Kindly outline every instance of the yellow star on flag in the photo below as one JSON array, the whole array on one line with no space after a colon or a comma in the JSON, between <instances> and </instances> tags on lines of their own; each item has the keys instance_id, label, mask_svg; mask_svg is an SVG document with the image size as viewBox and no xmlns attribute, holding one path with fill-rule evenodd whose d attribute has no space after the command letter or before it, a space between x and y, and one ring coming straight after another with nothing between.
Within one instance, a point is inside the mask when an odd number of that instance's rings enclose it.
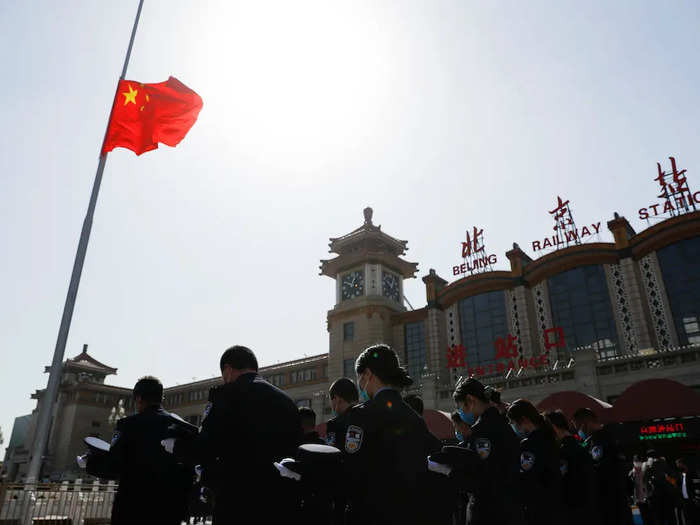
<instances>
[{"instance_id":1,"label":"yellow star on flag","mask_svg":"<svg viewBox=\"0 0 700 525\"><path fill-rule=\"evenodd\" d=\"M130 102L136 104L136 95L138 94L138 90L134 90L130 84L128 85L129 89L129 92L123 92L122 95L126 97L125 98L124 105L126 105Z\"/></svg>"}]
</instances>

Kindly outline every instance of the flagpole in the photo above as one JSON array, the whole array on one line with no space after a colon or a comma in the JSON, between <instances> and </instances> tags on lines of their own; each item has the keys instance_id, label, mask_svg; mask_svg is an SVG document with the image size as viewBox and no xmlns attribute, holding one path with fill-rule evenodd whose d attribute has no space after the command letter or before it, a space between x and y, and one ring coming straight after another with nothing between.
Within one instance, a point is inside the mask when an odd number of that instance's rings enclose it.
<instances>
[{"instance_id":1,"label":"flagpole","mask_svg":"<svg viewBox=\"0 0 700 525\"><path fill-rule=\"evenodd\" d=\"M40 401L38 419L26 481L30 483L35 483L39 480L45 452L48 442L52 416L59 388L64 354L83 267L92 226L94 213L100 188L107 157L107 153L101 152L104 142L103 138L98 165L87 211L83 224L68 291L64 307L50 371L47 387ZM139 3L128 46L120 80L124 80L127 70L144 0L139 0ZM105 133L105 139L114 106L116 91Z\"/></svg>"}]
</instances>

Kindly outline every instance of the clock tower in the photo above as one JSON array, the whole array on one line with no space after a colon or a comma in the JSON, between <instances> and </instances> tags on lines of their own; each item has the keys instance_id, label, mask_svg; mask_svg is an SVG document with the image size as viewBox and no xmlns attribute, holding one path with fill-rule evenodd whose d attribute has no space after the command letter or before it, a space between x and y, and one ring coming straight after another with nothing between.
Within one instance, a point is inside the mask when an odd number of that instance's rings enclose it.
<instances>
[{"instance_id":1,"label":"clock tower","mask_svg":"<svg viewBox=\"0 0 700 525\"><path fill-rule=\"evenodd\" d=\"M329 252L337 254L336 258L321 261L321 274L335 279L335 307L328 312L329 349L328 372L330 381L343 376L354 379L354 361L361 351L372 344L382 342L394 346L394 330L392 324L392 315L405 311L403 289L403 279L415 277L418 264L409 262L401 258L407 250L407 241L397 239L385 233L372 222L373 210L367 207L364 211L364 224L346 235L330 239Z\"/></svg>"}]
</instances>

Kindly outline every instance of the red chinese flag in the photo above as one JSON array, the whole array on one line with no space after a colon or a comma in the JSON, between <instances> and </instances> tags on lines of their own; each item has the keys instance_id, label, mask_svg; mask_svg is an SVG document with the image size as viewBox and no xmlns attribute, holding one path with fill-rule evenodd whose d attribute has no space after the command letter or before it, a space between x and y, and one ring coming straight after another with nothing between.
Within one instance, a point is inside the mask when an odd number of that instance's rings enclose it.
<instances>
[{"instance_id":1,"label":"red chinese flag","mask_svg":"<svg viewBox=\"0 0 700 525\"><path fill-rule=\"evenodd\" d=\"M138 155L157 148L159 142L174 147L182 140L194 124L203 105L201 97L178 80L171 76L167 81L154 84L144 84L134 81L120 80L110 121L102 150L103 155L117 147L123 147L131 150Z\"/></svg>"}]
</instances>

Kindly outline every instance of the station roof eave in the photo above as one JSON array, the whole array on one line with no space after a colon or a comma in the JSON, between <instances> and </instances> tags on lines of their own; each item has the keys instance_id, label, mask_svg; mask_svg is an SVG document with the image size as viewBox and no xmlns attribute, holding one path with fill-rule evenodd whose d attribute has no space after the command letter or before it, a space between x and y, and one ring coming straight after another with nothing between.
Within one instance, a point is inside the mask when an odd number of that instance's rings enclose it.
<instances>
[{"instance_id":1,"label":"station roof eave","mask_svg":"<svg viewBox=\"0 0 700 525\"><path fill-rule=\"evenodd\" d=\"M358 265L368 263L378 263L390 268L399 273L405 278L414 278L418 270L418 263L414 263L406 261L388 253L367 251L361 251L327 260L321 260L320 275L325 275L334 278L344 270L348 270Z\"/></svg>"},{"instance_id":2,"label":"station roof eave","mask_svg":"<svg viewBox=\"0 0 700 525\"><path fill-rule=\"evenodd\" d=\"M438 292L438 300L441 306L445 307L450 305L463 298L491 291L508 289L512 287L515 281L509 271L496 270L496 271L485 272L467 276L459 279L451 283Z\"/></svg>"},{"instance_id":3,"label":"station roof eave","mask_svg":"<svg viewBox=\"0 0 700 525\"><path fill-rule=\"evenodd\" d=\"M87 353L86 349L82 349L84 350L78 355L72 358L67 359L64 364L64 370L76 370L94 372L100 373L106 375L112 375L117 373L117 368L110 367L98 361Z\"/></svg>"}]
</instances>

